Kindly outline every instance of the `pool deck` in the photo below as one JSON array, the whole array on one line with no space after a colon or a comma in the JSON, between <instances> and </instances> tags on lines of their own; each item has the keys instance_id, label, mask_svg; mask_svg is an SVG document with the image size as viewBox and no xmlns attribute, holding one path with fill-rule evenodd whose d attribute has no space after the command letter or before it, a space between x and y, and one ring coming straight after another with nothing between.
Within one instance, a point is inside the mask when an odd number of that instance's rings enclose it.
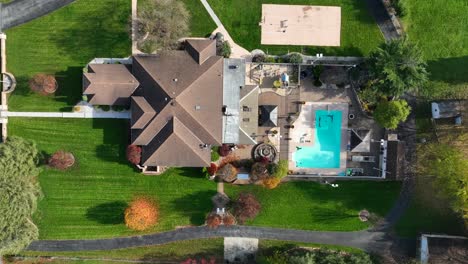
<instances>
[{"instance_id":1,"label":"pool deck","mask_svg":"<svg viewBox=\"0 0 468 264\"><path fill-rule=\"evenodd\" d=\"M347 154L348 135L347 131L348 127L348 103L312 102L306 102L301 108L300 114L294 124L294 129L290 129L290 137L288 151L289 169L293 171L293 174L321 175L326 176L337 175L346 170ZM302 168L296 167L296 163L293 160L293 154L297 147L313 146L315 143L315 112L318 110L338 110L342 112L341 131L340 162L340 168Z\"/></svg>"}]
</instances>

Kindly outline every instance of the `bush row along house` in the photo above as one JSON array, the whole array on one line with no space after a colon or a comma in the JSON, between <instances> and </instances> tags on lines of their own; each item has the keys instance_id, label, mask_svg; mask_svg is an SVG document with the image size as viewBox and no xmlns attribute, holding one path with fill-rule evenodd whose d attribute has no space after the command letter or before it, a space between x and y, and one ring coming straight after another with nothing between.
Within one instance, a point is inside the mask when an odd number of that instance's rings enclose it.
<instances>
[{"instance_id":1,"label":"bush row along house","mask_svg":"<svg viewBox=\"0 0 468 264\"><path fill-rule=\"evenodd\" d=\"M142 147L141 165L148 167L166 166L181 167L200 167L209 166L211 146L218 146L224 143L237 144L253 144L257 142L250 136L258 127L258 87L245 84L245 62L241 59L226 59L216 55L216 41L207 39L186 40L184 50L169 51L156 55L137 55L132 57L129 64L89 64L83 76L83 94L87 96L89 103L95 105L130 105L131 117L131 144ZM256 111L241 111L240 101L243 107ZM240 122L240 120L249 120L249 122Z\"/></svg>"}]
</instances>

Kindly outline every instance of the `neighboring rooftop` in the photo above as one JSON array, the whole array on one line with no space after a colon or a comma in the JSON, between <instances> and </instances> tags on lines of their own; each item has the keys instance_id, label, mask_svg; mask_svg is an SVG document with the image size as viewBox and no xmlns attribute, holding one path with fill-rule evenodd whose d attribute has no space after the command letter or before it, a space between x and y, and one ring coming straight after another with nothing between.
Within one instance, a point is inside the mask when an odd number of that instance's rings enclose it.
<instances>
[{"instance_id":1,"label":"neighboring rooftop","mask_svg":"<svg viewBox=\"0 0 468 264\"><path fill-rule=\"evenodd\" d=\"M431 104L432 112L432 118L438 119L439 118L450 118L460 116L468 110L468 100L447 100L445 101L432 102Z\"/></svg>"},{"instance_id":2,"label":"neighboring rooftop","mask_svg":"<svg viewBox=\"0 0 468 264\"><path fill-rule=\"evenodd\" d=\"M439 235L430 235L424 234L421 236L420 247L420 259L421 263L426 264L435 264L442 263L461 264L468 263L468 238L466 237L455 236Z\"/></svg>"}]
</instances>

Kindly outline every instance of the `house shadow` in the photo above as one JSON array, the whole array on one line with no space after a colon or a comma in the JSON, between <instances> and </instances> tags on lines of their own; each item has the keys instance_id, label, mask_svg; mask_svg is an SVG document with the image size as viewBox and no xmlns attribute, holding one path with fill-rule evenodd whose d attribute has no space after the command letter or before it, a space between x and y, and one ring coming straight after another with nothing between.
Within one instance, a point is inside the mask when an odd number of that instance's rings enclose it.
<instances>
[{"instance_id":1,"label":"house shadow","mask_svg":"<svg viewBox=\"0 0 468 264\"><path fill-rule=\"evenodd\" d=\"M468 56L461 57L443 58L435 60L430 60L427 62L431 80L440 81L445 82L451 84L459 84L468 83Z\"/></svg>"},{"instance_id":2,"label":"house shadow","mask_svg":"<svg viewBox=\"0 0 468 264\"><path fill-rule=\"evenodd\" d=\"M87 209L86 218L95 221L101 224L115 225L124 223L124 212L128 205L125 201L115 201L113 202L103 203L93 207Z\"/></svg>"},{"instance_id":3,"label":"house shadow","mask_svg":"<svg viewBox=\"0 0 468 264\"><path fill-rule=\"evenodd\" d=\"M175 210L189 217L191 225L200 225L204 224L206 216L213 208L213 205L211 199L216 193L215 187L213 190L208 190L195 192L179 198L173 201L173 205Z\"/></svg>"},{"instance_id":4,"label":"house shadow","mask_svg":"<svg viewBox=\"0 0 468 264\"><path fill-rule=\"evenodd\" d=\"M68 67L67 70L54 73L57 81L58 87L57 91L55 93L54 99L57 101L66 103L68 106L61 109L61 111L71 111L74 105L75 105L81 100L82 96L82 81L83 67Z\"/></svg>"}]
</instances>

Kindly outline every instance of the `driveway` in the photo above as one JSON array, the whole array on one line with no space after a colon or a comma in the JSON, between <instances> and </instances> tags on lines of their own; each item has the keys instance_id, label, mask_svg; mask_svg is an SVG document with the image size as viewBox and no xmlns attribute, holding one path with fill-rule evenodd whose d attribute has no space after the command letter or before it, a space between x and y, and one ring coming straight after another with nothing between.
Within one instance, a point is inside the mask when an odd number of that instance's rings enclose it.
<instances>
[{"instance_id":1,"label":"driveway","mask_svg":"<svg viewBox=\"0 0 468 264\"><path fill-rule=\"evenodd\" d=\"M27 22L47 14L55 10L71 3L76 0L16 0L6 4L1 4L0 17L0 27L1 31L3 31L10 28Z\"/></svg>"}]
</instances>

